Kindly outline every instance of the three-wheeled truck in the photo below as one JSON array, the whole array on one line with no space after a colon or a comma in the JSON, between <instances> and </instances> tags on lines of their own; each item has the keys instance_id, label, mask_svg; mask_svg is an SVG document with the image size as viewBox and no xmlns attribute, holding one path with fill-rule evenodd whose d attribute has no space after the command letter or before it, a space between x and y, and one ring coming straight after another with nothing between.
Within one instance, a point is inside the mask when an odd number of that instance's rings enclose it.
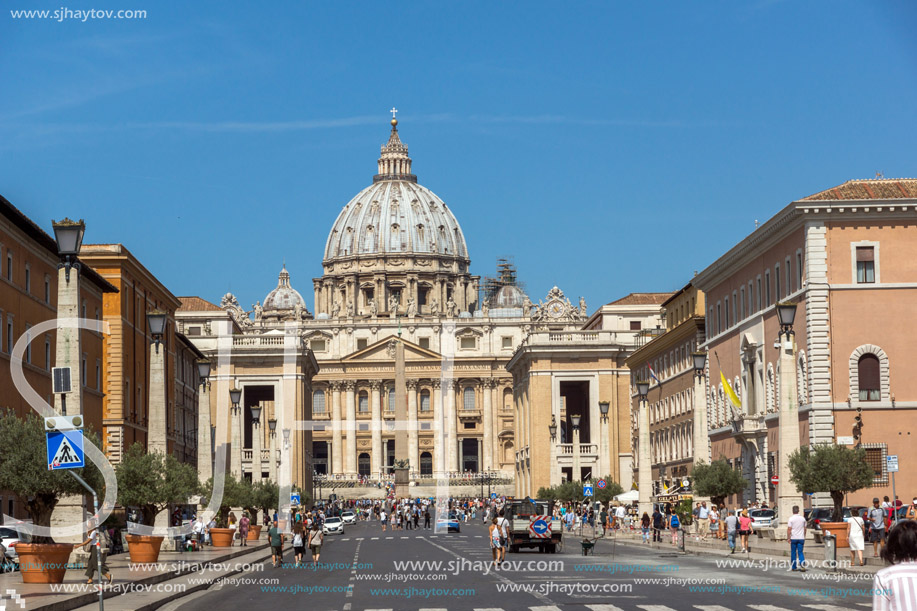
<instances>
[{"instance_id":1,"label":"three-wheeled truck","mask_svg":"<svg viewBox=\"0 0 917 611\"><path fill-rule=\"evenodd\" d=\"M513 499L507 499L504 508L506 517L509 523L509 536L507 544L509 552L517 553L521 548L536 548L543 553L556 553L558 546L561 542L563 534L562 521L558 518L551 517L555 501L525 499L521 500Z\"/></svg>"}]
</instances>

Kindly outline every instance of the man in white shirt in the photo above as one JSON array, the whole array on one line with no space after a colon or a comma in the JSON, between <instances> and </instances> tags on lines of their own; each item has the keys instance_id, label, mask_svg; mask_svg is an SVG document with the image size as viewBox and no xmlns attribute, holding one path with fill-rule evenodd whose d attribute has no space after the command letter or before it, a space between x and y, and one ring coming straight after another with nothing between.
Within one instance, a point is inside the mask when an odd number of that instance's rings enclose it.
<instances>
[{"instance_id":1,"label":"man in white shirt","mask_svg":"<svg viewBox=\"0 0 917 611\"><path fill-rule=\"evenodd\" d=\"M617 529L622 530L624 526L624 522L626 515L626 510L623 504L621 504L615 509L616 527Z\"/></svg>"},{"instance_id":2,"label":"man in white shirt","mask_svg":"<svg viewBox=\"0 0 917 611\"><path fill-rule=\"evenodd\" d=\"M697 529L698 527L698 532L705 541L709 532L709 511L706 502L702 502L697 514L698 520Z\"/></svg>"},{"instance_id":3,"label":"man in white shirt","mask_svg":"<svg viewBox=\"0 0 917 611\"><path fill-rule=\"evenodd\" d=\"M789 519L787 525L787 535L791 548L791 571L797 571L797 557L798 559L798 570L802 572L806 572L805 563L805 559L803 551L805 541L806 529L806 521L804 517L799 515L799 506L792 506L793 515Z\"/></svg>"}]
</instances>

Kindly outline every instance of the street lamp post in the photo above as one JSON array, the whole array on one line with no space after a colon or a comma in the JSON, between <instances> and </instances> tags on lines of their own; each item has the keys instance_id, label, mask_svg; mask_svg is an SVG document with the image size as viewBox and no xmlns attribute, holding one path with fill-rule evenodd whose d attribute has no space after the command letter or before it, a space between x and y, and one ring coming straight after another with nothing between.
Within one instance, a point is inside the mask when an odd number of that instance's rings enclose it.
<instances>
[{"instance_id":1,"label":"street lamp post","mask_svg":"<svg viewBox=\"0 0 917 611\"><path fill-rule=\"evenodd\" d=\"M206 481L212 477L213 471L213 456L210 451L211 443L208 437L211 433L211 417L209 392L210 388L210 376L211 362L205 359L198 359L196 362L200 383L198 406L197 447L197 467L200 481Z\"/></svg>"},{"instance_id":2,"label":"street lamp post","mask_svg":"<svg viewBox=\"0 0 917 611\"><path fill-rule=\"evenodd\" d=\"M707 409L706 386L705 382L707 352L696 352L692 354L694 368L693 425L693 462L695 466L700 462L710 463L707 422Z\"/></svg>"},{"instance_id":3,"label":"street lamp post","mask_svg":"<svg viewBox=\"0 0 917 611\"><path fill-rule=\"evenodd\" d=\"M610 407L609 401L599 401L599 407L601 420L600 423L600 454L599 465L600 477L611 472L611 458L608 451L608 422Z\"/></svg>"},{"instance_id":4,"label":"street lamp post","mask_svg":"<svg viewBox=\"0 0 917 611\"><path fill-rule=\"evenodd\" d=\"M61 221L52 223L60 261L58 268L57 314L58 323L56 344L55 367L65 367L70 369L70 391L66 393L54 393L55 410L60 414L73 416L82 414L81 396L82 386L80 361L81 357L81 330L74 326L62 326L60 322L80 318L79 303L79 275L80 265L77 259L81 246L85 230L84 220L74 221L67 218ZM71 269L77 272L71 279Z\"/></svg>"},{"instance_id":5,"label":"street lamp post","mask_svg":"<svg viewBox=\"0 0 917 611\"><path fill-rule=\"evenodd\" d=\"M780 389L779 410L779 481L777 485L778 513L780 524L775 531L779 535L785 534L787 521L792 514L793 505L803 506L803 499L795 484L790 479L789 457L800 445L800 435L796 381L795 336L793 327L796 311L796 303L776 303L776 310L780 327L778 338L780 352L779 359L779 377Z\"/></svg>"},{"instance_id":6,"label":"street lamp post","mask_svg":"<svg viewBox=\"0 0 917 611\"><path fill-rule=\"evenodd\" d=\"M262 433L260 425L260 418L263 407L259 404L250 407L252 419L252 452L251 471L253 484L262 482L262 458L261 453L262 439L261 441Z\"/></svg>"},{"instance_id":7,"label":"street lamp post","mask_svg":"<svg viewBox=\"0 0 917 611\"><path fill-rule=\"evenodd\" d=\"M230 462L231 472L234 477L238 478L242 478L241 437L241 410L240 405L242 390L237 388L233 388L229 390L232 407L231 408L231 458Z\"/></svg>"},{"instance_id":8,"label":"street lamp post","mask_svg":"<svg viewBox=\"0 0 917 611\"><path fill-rule=\"evenodd\" d=\"M572 414L570 418L573 430L573 465L571 481L581 481L580 449L580 429L581 416L577 414Z\"/></svg>"},{"instance_id":9,"label":"street lamp post","mask_svg":"<svg viewBox=\"0 0 917 611\"><path fill-rule=\"evenodd\" d=\"M148 332L152 337L153 341L150 347L150 361L148 431L147 447L150 452L168 453L167 440L166 376L165 367L165 349L160 349L160 344L164 335L168 313L160 310L151 310L147 315Z\"/></svg>"},{"instance_id":10,"label":"street lamp post","mask_svg":"<svg viewBox=\"0 0 917 611\"><path fill-rule=\"evenodd\" d=\"M638 508L638 515L645 513L652 514L652 505L651 488L652 484L651 465L649 419L647 397L650 382L641 380L637 382L637 393L639 397L638 422L638 487L639 491Z\"/></svg>"},{"instance_id":11,"label":"street lamp post","mask_svg":"<svg viewBox=\"0 0 917 611\"><path fill-rule=\"evenodd\" d=\"M277 421L274 417L268 420L270 442L269 467L269 477L272 482L277 483L276 443L276 431Z\"/></svg>"}]
</instances>

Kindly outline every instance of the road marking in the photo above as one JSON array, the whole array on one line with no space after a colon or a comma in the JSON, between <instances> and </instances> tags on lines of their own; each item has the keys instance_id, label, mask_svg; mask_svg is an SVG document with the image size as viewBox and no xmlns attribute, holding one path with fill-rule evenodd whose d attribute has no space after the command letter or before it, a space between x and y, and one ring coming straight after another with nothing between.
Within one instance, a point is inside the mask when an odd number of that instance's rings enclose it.
<instances>
[{"instance_id":1,"label":"road marking","mask_svg":"<svg viewBox=\"0 0 917 611\"><path fill-rule=\"evenodd\" d=\"M341 541L348 541L351 539L349 538L345 538L341 539Z\"/></svg>"},{"instance_id":2,"label":"road marking","mask_svg":"<svg viewBox=\"0 0 917 611\"><path fill-rule=\"evenodd\" d=\"M694 605L695 609L699 609L702 611L732 611L731 609L726 607L715 605Z\"/></svg>"},{"instance_id":3,"label":"road marking","mask_svg":"<svg viewBox=\"0 0 917 611\"><path fill-rule=\"evenodd\" d=\"M378 537L372 537L371 540L377 540L380 538Z\"/></svg>"},{"instance_id":4,"label":"road marking","mask_svg":"<svg viewBox=\"0 0 917 611\"><path fill-rule=\"evenodd\" d=\"M561 611L559 607L551 605L553 606L537 606L529 607L530 611Z\"/></svg>"},{"instance_id":5,"label":"road marking","mask_svg":"<svg viewBox=\"0 0 917 611\"><path fill-rule=\"evenodd\" d=\"M834 605L826 604L804 604L800 606L807 608L818 609L822 611L855 611L854 609L847 607L843 607Z\"/></svg>"},{"instance_id":6,"label":"road marking","mask_svg":"<svg viewBox=\"0 0 917 611\"><path fill-rule=\"evenodd\" d=\"M391 540L395 537L388 536L390 537L385 537L386 540ZM372 610L368 610L366 611L370 611Z\"/></svg>"},{"instance_id":7,"label":"road marking","mask_svg":"<svg viewBox=\"0 0 917 611\"><path fill-rule=\"evenodd\" d=\"M354 539L357 541L362 541L365 539L362 537L358 538Z\"/></svg>"},{"instance_id":8,"label":"road marking","mask_svg":"<svg viewBox=\"0 0 917 611\"><path fill-rule=\"evenodd\" d=\"M400 537L402 540L409 539L409 537L405 536Z\"/></svg>"},{"instance_id":9,"label":"road marking","mask_svg":"<svg viewBox=\"0 0 917 611\"><path fill-rule=\"evenodd\" d=\"M754 609L757 611L791 611L783 607L779 607L771 605L749 605L749 608Z\"/></svg>"},{"instance_id":10,"label":"road marking","mask_svg":"<svg viewBox=\"0 0 917 611\"><path fill-rule=\"evenodd\" d=\"M616 606L608 604L595 604L593 605L586 605L586 607L592 611L624 611Z\"/></svg>"},{"instance_id":11,"label":"road marking","mask_svg":"<svg viewBox=\"0 0 917 611\"><path fill-rule=\"evenodd\" d=\"M645 610L646 611L674 611L672 608L664 605L637 605L637 607Z\"/></svg>"},{"instance_id":12,"label":"road marking","mask_svg":"<svg viewBox=\"0 0 917 611\"><path fill-rule=\"evenodd\" d=\"M448 609L444 608L422 608L417 611L448 611Z\"/></svg>"}]
</instances>

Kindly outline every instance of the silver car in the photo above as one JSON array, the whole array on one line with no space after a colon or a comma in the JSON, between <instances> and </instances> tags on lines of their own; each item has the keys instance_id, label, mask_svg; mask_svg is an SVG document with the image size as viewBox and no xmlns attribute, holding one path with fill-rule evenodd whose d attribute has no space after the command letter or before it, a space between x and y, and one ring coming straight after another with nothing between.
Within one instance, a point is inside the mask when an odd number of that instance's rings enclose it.
<instances>
[{"instance_id":1,"label":"silver car","mask_svg":"<svg viewBox=\"0 0 917 611\"><path fill-rule=\"evenodd\" d=\"M749 517L751 517L753 522L753 526L755 529L762 528L768 528L777 524L776 511L772 509L754 509L749 511Z\"/></svg>"},{"instance_id":2,"label":"silver car","mask_svg":"<svg viewBox=\"0 0 917 611\"><path fill-rule=\"evenodd\" d=\"M17 531L7 527L0 527L0 543L5 551L4 556L0 561L0 564L7 568L18 564L18 555L15 549L16 544L21 543L26 543L30 540L28 535Z\"/></svg>"},{"instance_id":3,"label":"silver car","mask_svg":"<svg viewBox=\"0 0 917 611\"><path fill-rule=\"evenodd\" d=\"M329 517L324 520L323 531L324 534L344 534L344 523L341 517Z\"/></svg>"},{"instance_id":4,"label":"silver car","mask_svg":"<svg viewBox=\"0 0 917 611\"><path fill-rule=\"evenodd\" d=\"M345 524L355 524L356 520L356 516L354 512L349 510L345 511L341 514L342 519Z\"/></svg>"}]
</instances>

